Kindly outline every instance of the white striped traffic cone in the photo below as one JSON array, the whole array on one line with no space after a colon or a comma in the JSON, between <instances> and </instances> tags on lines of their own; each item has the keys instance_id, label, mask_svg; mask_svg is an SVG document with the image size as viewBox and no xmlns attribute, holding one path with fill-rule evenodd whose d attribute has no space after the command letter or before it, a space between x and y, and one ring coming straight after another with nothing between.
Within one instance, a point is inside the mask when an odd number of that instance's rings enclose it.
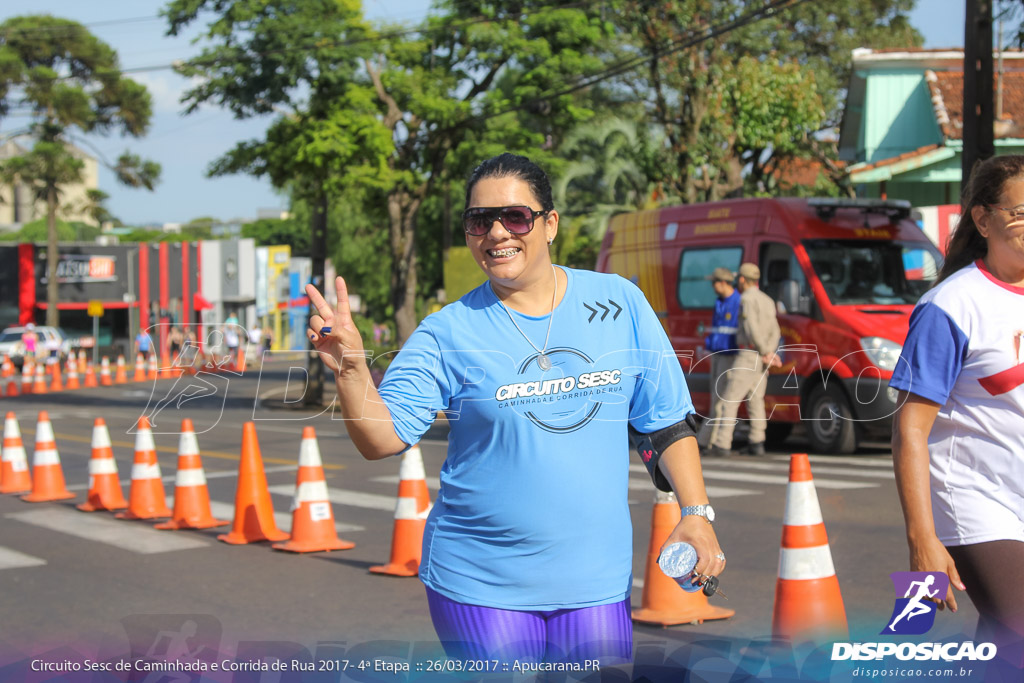
<instances>
[{"instance_id":1,"label":"white striped traffic cone","mask_svg":"<svg viewBox=\"0 0 1024 683\"><path fill-rule=\"evenodd\" d=\"M197 440L192 421L186 418L182 422L178 453L178 462L172 519L154 526L158 529L201 529L219 527L230 523L225 520L213 518L205 473L202 464Z\"/></svg>"},{"instance_id":2,"label":"white striped traffic cone","mask_svg":"<svg viewBox=\"0 0 1024 683\"><path fill-rule=\"evenodd\" d=\"M113 382L110 371L110 363L108 357L104 356L101 361L100 384L103 386L111 386Z\"/></svg>"},{"instance_id":3,"label":"white striped traffic cone","mask_svg":"<svg viewBox=\"0 0 1024 683\"><path fill-rule=\"evenodd\" d=\"M400 478L394 518L394 527L389 564L371 567L369 571L374 573L408 577L417 576L421 559L422 541L427 517L431 508L428 490L426 484L422 453L418 445L414 445L403 454L400 469Z\"/></svg>"},{"instance_id":4,"label":"white striped traffic cone","mask_svg":"<svg viewBox=\"0 0 1024 683\"><path fill-rule=\"evenodd\" d=\"M4 428L2 454L0 458L0 493L7 494L23 493L31 490L32 486L26 456L18 423L14 412L8 412L5 419Z\"/></svg>"},{"instance_id":5,"label":"white striped traffic cone","mask_svg":"<svg viewBox=\"0 0 1024 683\"><path fill-rule=\"evenodd\" d=\"M338 538L314 428L306 425L303 430L300 450L296 489L292 507L293 519L290 539L284 542L272 544L274 549L295 552L312 552L349 549L355 547L355 543Z\"/></svg>"},{"instance_id":6,"label":"white striped traffic cone","mask_svg":"<svg viewBox=\"0 0 1024 683\"><path fill-rule=\"evenodd\" d=\"M172 511L166 506L166 496L163 485L149 419L143 416L138 419L128 510L114 514L116 517L124 519L150 519L172 516Z\"/></svg>"},{"instance_id":7,"label":"white striped traffic cone","mask_svg":"<svg viewBox=\"0 0 1024 683\"><path fill-rule=\"evenodd\" d=\"M848 632L847 619L807 454L792 454L791 460L772 625L773 636L779 638L814 641L835 638L846 639Z\"/></svg>"},{"instance_id":8,"label":"white striped traffic cone","mask_svg":"<svg viewBox=\"0 0 1024 683\"><path fill-rule=\"evenodd\" d=\"M33 482L32 492L22 497L25 502L46 502L72 498L76 495L67 490L51 424L46 411L40 411L36 428L32 478Z\"/></svg>"},{"instance_id":9,"label":"white striped traffic cone","mask_svg":"<svg viewBox=\"0 0 1024 683\"><path fill-rule=\"evenodd\" d=\"M124 509L128 504L123 495L120 483L116 462L113 455L109 432L103 418L95 418L91 444L92 450L89 466L89 489L86 502L76 506L79 510L90 512L94 511Z\"/></svg>"}]
</instances>

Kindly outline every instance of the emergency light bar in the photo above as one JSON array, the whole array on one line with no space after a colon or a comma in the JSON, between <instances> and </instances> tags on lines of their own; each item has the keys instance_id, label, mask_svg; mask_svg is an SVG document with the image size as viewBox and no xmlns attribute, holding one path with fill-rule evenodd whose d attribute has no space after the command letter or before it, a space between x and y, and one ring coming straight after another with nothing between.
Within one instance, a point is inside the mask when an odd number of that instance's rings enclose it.
<instances>
[{"instance_id":1,"label":"emergency light bar","mask_svg":"<svg viewBox=\"0 0 1024 683\"><path fill-rule=\"evenodd\" d=\"M822 220L829 221L838 210L856 210L866 214L883 214L894 220L902 220L910 217L912 204L908 201L895 199L889 200L857 198L810 198L807 202L809 207L813 209Z\"/></svg>"}]
</instances>

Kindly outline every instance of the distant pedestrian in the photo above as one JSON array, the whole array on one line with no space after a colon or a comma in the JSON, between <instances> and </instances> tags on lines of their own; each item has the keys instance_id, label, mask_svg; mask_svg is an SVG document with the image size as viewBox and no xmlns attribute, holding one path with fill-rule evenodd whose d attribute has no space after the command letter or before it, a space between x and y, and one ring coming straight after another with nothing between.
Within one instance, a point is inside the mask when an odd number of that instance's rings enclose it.
<instances>
[{"instance_id":1,"label":"distant pedestrian","mask_svg":"<svg viewBox=\"0 0 1024 683\"><path fill-rule=\"evenodd\" d=\"M144 357L148 357L153 351L153 341L147 329L140 329L140 330L135 339L135 350L136 354L141 353Z\"/></svg>"},{"instance_id":2,"label":"distant pedestrian","mask_svg":"<svg viewBox=\"0 0 1024 683\"><path fill-rule=\"evenodd\" d=\"M168 334L168 347L172 362L176 364L176 360L178 359L184 340L184 336L180 327L176 326L172 326Z\"/></svg>"},{"instance_id":3,"label":"distant pedestrian","mask_svg":"<svg viewBox=\"0 0 1024 683\"><path fill-rule=\"evenodd\" d=\"M26 325L22 335L22 342L25 348L25 358L29 358L34 361L38 353L38 338L34 324L30 322Z\"/></svg>"},{"instance_id":4,"label":"distant pedestrian","mask_svg":"<svg viewBox=\"0 0 1024 683\"><path fill-rule=\"evenodd\" d=\"M781 334L777 319L777 309L774 301L759 289L760 270L756 264L744 263L739 267L737 283L741 298L737 335L739 350L726 374L724 386L712 418L720 423L714 440L707 452L712 456L723 456L731 453L733 434L740 402L745 401L750 424L749 439L745 454L762 456L765 452L766 428L767 424L764 399L767 386L767 367L782 365L776 354Z\"/></svg>"},{"instance_id":5,"label":"distant pedestrian","mask_svg":"<svg viewBox=\"0 0 1024 683\"><path fill-rule=\"evenodd\" d=\"M705 348L710 354L710 404L709 417L713 416L725 384L724 375L734 362L738 351L737 336L741 294L734 286L735 274L725 267L716 267L712 273L712 286L717 296L714 306L711 329L705 340ZM713 419L709 421L711 429L708 444L715 443L720 424Z\"/></svg>"}]
</instances>

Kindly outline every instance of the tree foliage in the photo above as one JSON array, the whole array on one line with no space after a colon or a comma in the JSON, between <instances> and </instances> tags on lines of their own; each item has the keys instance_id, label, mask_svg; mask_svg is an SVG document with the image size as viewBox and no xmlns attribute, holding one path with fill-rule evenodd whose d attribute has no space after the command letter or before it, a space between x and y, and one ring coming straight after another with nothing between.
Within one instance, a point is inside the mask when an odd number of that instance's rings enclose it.
<instances>
[{"instance_id":1,"label":"tree foliage","mask_svg":"<svg viewBox=\"0 0 1024 683\"><path fill-rule=\"evenodd\" d=\"M146 132L151 114L151 100L146 88L121 73L116 52L79 23L50 16L16 16L0 24L0 116L14 107L30 111L31 121L27 133L35 140L32 150L0 163L0 175L9 182L17 180L32 188L37 198L46 202L48 215L48 248L47 325L59 325L56 276L58 231L56 215L63 186L81 181L83 161L73 150L72 139L75 133L119 134L140 137ZM159 165L125 153L113 168L118 179L132 186L152 188L159 174Z\"/></svg>"},{"instance_id":2,"label":"tree foliage","mask_svg":"<svg viewBox=\"0 0 1024 683\"><path fill-rule=\"evenodd\" d=\"M627 41L622 53L645 59L644 68L630 73L623 86L647 104L649 116L663 128L668 142L661 170L687 202L712 200L743 192L746 181L756 184L771 173L779 158L822 154L825 146L813 144L812 135L822 128L838 124L841 92L849 77L851 51L855 47L916 46L922 41L905 16L914 0L853 0L841 3L792 2L748 3L737 0L675 0L654 4L636 0L625 0L617 5L622 17L620 25Z\"/></svg>"}]
</instances>

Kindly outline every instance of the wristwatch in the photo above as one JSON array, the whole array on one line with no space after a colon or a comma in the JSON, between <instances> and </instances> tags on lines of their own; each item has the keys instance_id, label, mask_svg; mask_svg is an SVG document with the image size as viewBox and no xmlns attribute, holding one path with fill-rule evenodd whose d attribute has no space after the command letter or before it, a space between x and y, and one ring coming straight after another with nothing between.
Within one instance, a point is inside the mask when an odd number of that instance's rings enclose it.
<instances>
[{"instance_id":1,"label":"wristwatch","mask_svg":"<svg viewBox=\"0 0 1024 683\"><path fill-rule=\"evenodd\" d=\"M681 516L685 516L694 515L703 517L710 525L715 519L715 512L713 508L710 504L706 504L702 505L681 507Z\"/></svg>"}]
</instances>

